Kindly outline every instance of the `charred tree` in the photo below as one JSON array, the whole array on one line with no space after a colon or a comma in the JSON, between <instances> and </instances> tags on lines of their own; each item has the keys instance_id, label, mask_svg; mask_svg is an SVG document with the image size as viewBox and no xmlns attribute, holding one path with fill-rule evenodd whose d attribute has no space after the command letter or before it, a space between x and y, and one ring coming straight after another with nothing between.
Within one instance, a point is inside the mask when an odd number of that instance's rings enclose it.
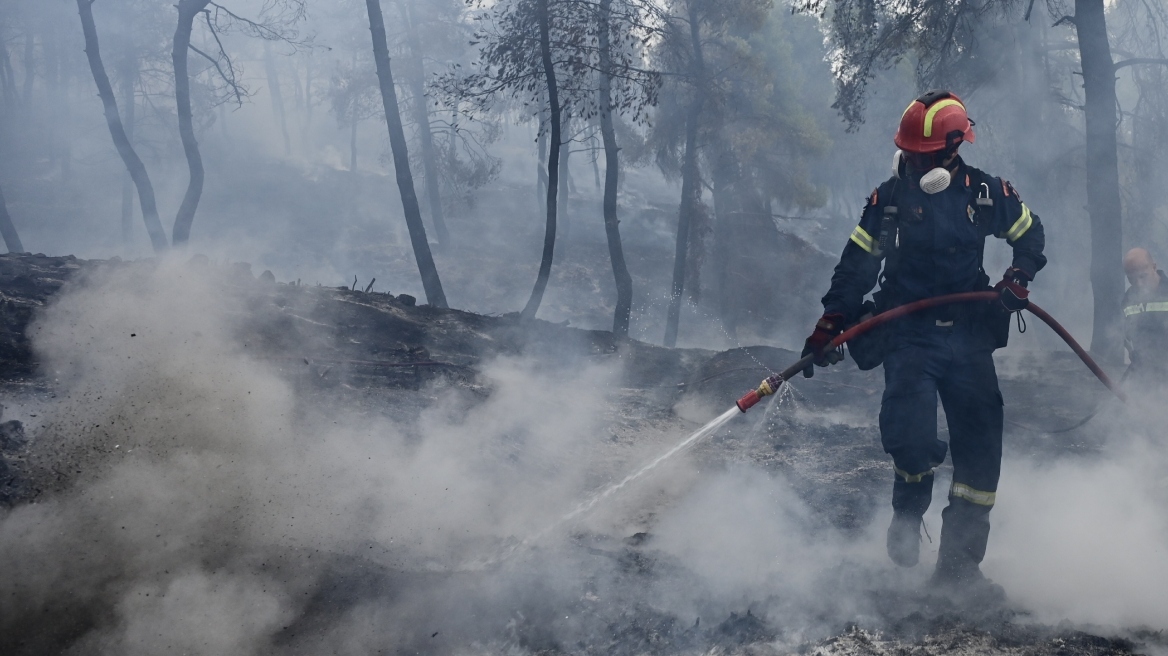
<instances>
[{"instance_id":1,"label":"charred tree","mask_svg":"<svg viewBox=\"0 0 1168 656\"><path fill-rule=\"evenodd\" d=\"M134 136L136 117L136 106L135 87L139 72L139 62L136 56L128 55L123 58L119 72L122 89L122 111L124 115L124 127L127 138L132 144ZM123 246L127 251L127 256L132 243L133 199L135 187L132 176L128 175L123 179L121 218L121 225Z\"/></svg>"},{"instance_id":2,"label":"charred tree","mask_svg":"<svg viewBox=\"0 0 1168 656\"><path fill-rule=\"evenodd\" d=\"M1122 256L1122 208L1119 182L1116 127L1117 111L1115 69L1107 33L1104 0L1076 0L1074 22L1077 32L1085 95L1086 149L1087 174L1086 189L1091 228L1091 263L1090 274L1094 303L1093 329L1091 350L1101 356L1114 359L1120 357L1120 339L1121 302L1124 291L1123 273L1120 264Z\"/></svg>"},{"instance_id":3,"label":"charred tree","mask_svg":"<svg viewBox=\"0 0 1168 656\"><path fill-rule=\"evenodd\" d=\"M167 239L158 215L154 191L145 167L130 141L120 117L113 89L101 59L97 34L92 11L93 0L77 0L86 46L85 51L103 106L105 116L114 144L138 190L145 225L156 254L167 249Z\"/></svg>"},{"instance_id":4,"label":"charred tree","mask_svg":"<svg viewBox=\"0 0 1168 656\"><path fill-rule=\"evenodd\" d=\"M566 143L561 145L559 152L558 180L557 219L558 224L562 226L562 239L565 249L561 252L566 252L567 244L571 231L571 224L568 205L570 192L569 181L569 168L570 146ZM561 135L567 135L567 141L571 142L571 117L570 113L564 113L562 116Z\"/></svg>"},{"instance_id":5,"label":"charred tree","mask_svg":"<svg viewBox=\"0 0 1168 656\"><path fill-rule=\"evenodd\" d=\"M687 5L691 45L691 72L694 89L693 96L687 110L685 132L685 147L682 165L682 184L672 285L664 339L664 346L671 347L676 346L681 307L684 293L691 226L698 207L700 188L700 172L698 163L697 140L704 99L703 82L705 77L699 18L695 0L689 0Z\"/></svg>"},{"instance_id":6,"label":"charred tree","mask_svg":"<svg viewBox=\"0 0 1168 656\"><path fill-rule=\"evenodd\" d=\"M177 26L173 41L172 60L175 77L175 93L180 137L189 169L189 183L175 220L172 232L173 243L177 246L186 244L189 240L190 232L204 186L204 168L193 125L188 66L188 54L195 17L206 8L211 0L179 0Z\"/></svg>"},{"instance_id":7,"label":"charred tree","mask_svg":"<svg viewBox=\"0 0 1168 656\"><path fill-rule=\"evenodd\" d=\"M547 141L547 131L543 129L542 122L538 127L539 132L536 143L537 147L537 170L536 193L537 199L541 204L546 200L547 186L547 154L548 150Z\"/></svg>"},{"instance_id":8,"label":"charred tree","mask_svg":"<svg viewBox=\"0 0 1168 656\"><path fill-rule=\"evenodd\" d=\"M271 52L270 44L265 40L264 45L264 55L265 71L268 83L269 94L273 112L279 123L283 140L285 157L291 156L291 145L283 96L278 71Z\"/></svg>"},{"instance_id":9,"label":"charred tree","mask_svg":"<svg viewBox=\"0 0 1168 656\"><path fill-rule=\"evenodd\" d=\"M533 319L537 313L549 280L554 254L557 223L557 194L559 183L559 161L561 145L561 109L550 40L549 0L535 0L534 4L538 26L539 50L543 70L549 108L550 149L547 164L548 181L547 189L545 235L541 261L536 282L531 295L520 315L525 319Z\"/></svg>"},{"instance_id":10,"label":"charred tree","mask_svg":"<svg viewBox=\"0 0 1168 656\"><path fill-rule=\"evenodd\" d=\"M380 0L366 0L375 62L381 95L389 134L397 181L413 249L429 305L441 308L448 306L427 239L411 174L407 146L396 97Z\"/></svg>"},{"instance_id":11,"label":"charred tree","mask_svg":"<svg viewBox=\"0 0 1168 656\"><path fill-rule=\"evenodd\" d=\"M350 131L350 154L349 173L356 173L357 169L358 122L355 116L351 122L349 127Z\"/></svg>"},{"instance_id":12,"label":"charred tree","mask_svg":"<svg viewBox=\"0 0 1168 656\"><path fill-rule=\"evenodd\" d=\"M411 107L417 127L423 162L424 181L432 219L440 247L445 248L449 246L450 235L445 222L439 184L438 168L425 91L425 77L421 41L419 37L412 0L407 0L399 3L407 31L407 39L411 54L409 82L413 102Z\"/></svg>"},{"instance_id":13,"label":"charred tree","mask_svg":"<svg viewBox=\"0 0 1168 656\"><path fill-rule=\"evenodd\" d=\"M0 189L0 236L2 236L8 251L12 253L21 253L25 251L8 211L2 189Z\"/></svg>"},{"instance_id":14,"label":"charred tree","mask_svg":"<svg viewBox=\"0 0 1168 656\"><path fill-rule=\"evenodd\" d=\"M36 41L33 31L30 29L25 32L24 57L25 73L23 83L23 92L22 96L26 111L30 111L32 107L36 67L35 64L35 45Z\"/></svg>"},{"instance_id":15,"label":"charred tree","mask_svg":"<svg viewBox=\"0 0 1168 656\"><path fill-rule=\"evenodd\" d=\"M599 92L598 103L600 126L606 165L605 170L603 200L603 213L606 236L616 286L617 296L613 322L613 334L620 336L628 336L632 301L632 280L625 261L617 211L617 197L619 178L619 149L617 144L612 113L612 59L610 35L611 11L611 0L599 0L598 39L599 71L598 88Z\"/></svg>"}]
</instances>

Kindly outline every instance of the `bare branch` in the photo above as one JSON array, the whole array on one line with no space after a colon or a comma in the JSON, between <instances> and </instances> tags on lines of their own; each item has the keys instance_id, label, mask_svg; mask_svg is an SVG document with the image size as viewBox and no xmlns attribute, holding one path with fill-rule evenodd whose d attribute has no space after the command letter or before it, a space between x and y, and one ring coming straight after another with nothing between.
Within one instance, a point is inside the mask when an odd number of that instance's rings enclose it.
<instances>
[{"instance_id":1,"label":"bare branch","mask_svg":"<svg viewBox=\"0 0 1168 656\"><path fill-rule=\"evenodd\" d=\"M1117 71L1125 67L1144 64L1151 64L1168 65L1168 59L1162 58L1132 58L1115 63L1114 66L1115 70Z\"/></svg>"},{"instance_id":2,"label":"bare branch","mask_svg":"<svg viewBox=\"0 0 1168 656\"><path fill-rule=\"evenodd\" d=\"M226 62L228 72L230 72L230 76L226 75L218 63L218 59L212 60L224 81L230 86L233 92L236 97L237 105L242 107L242 90L235 76L235 70L233 62L223 46L218 33L214 27L209 11L203 11L209 30L216 42L220 54ZM211 60L206 54L201 52L192 45L191 48Z\"/></svg>"}]
</instances>

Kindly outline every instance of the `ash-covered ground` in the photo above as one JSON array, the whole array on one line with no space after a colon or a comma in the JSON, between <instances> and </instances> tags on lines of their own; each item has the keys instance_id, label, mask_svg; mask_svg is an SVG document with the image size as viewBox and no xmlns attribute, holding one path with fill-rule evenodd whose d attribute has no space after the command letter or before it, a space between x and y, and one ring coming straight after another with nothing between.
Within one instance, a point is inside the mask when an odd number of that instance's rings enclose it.
<instances>
[{"instance_id":1,"label":"ash-covered ground","mask_svg":"<svg viewBox=\"0 0 1168 656\"><path fill-rule=\"evenodd\" d=\"M680 442L797 354L770 346L714 352L668 349L559 325L416 306L409 297L281 283L241 267L191 261L119 263L13 254L0 257L2 397L4 470L0 522L0 654L322 654L425 653L474 654L815 654L825 656L964 654L1089 654L1165 653L1168 621L1168 522L1163 409L1147 398L1121 408L1069 353L1000 354L1008 423L1006 464L985 569L1011 596L1006 607L959 609L927 588L948 480L942 467L921 566L904 571L887 562L883 544L892 474L875 427L882 377L847 364L817 373L565 522L561 518ZM1098 417L1070 433L1045 432L1073 424L1099 406Z\"/></svg>"}]
</instances>

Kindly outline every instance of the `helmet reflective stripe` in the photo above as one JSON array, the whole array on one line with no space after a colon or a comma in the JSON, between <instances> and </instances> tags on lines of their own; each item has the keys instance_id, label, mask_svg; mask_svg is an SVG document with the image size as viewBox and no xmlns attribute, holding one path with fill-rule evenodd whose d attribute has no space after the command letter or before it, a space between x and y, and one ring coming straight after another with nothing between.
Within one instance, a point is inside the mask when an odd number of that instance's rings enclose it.
<instances>
[{"instance_id":1,"label":"helmet reflective stripe","mask_svg":"<svg viewBox=\"0 0 1168 656\"><path fill-rule=\"evenodd\" d=\"M1018 220L1013 225L1003 236L1009 241L1013 242L1020 238L1030 229L1033 224L1033 219L1030 211L1026 205L1022 203L1022 213Z\"/></svg>"},{"instance_id":2,"label":"helmet reflective stripe","mask_svg":"<svg viewBox=\"0 0 1168 656\"><path fill-rule=\"evenodd\" d=\"M933 124L935 116L939 111L947 107L954 106L958 106L965 110L964 105L958 100L951 98L946 98L935 103L928 108L925 116L923 134L924 137L931 137L933 130Z\"/></svg>"},{"instance_id":3,"label":"helmet reflective stripe","mask_svg":"<svg viewBox=\"0 0 1168 656\"><path fill-rule=\"evenodd\" d=\"M950 496L964 499L978 505L989 506L993 506L996 500L996 492L978 490L962 483L953 482L950 491Z\"/></svg>"}]
</instances>

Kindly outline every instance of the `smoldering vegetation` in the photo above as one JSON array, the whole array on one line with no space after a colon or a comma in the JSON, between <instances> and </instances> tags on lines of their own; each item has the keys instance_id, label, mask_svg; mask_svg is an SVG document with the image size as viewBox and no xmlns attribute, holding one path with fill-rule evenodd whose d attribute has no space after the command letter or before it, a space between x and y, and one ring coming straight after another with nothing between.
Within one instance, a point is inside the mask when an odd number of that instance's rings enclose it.
<instances>
[{"instance_id":1,"label":"smoldering vegetation","mask_svg":"<svg viewBox=\"0 0 1168 656\"><path fill-rule=\"evenodd\" d=\"M1164 455L1148 421L1127 415L1128 440L1105 429L1078 436L1082 449L1028 432L1011 431L1015 447L1000 490L1006 497L986 567L1012 594L1010 608L969 613L921 591L935 547L926 543L923 567L899 571L884 562L882 539L888 474L874 424L833 418L842 407L877 407L871 374L844 368L805 382L757 415L744 417L571 522L558 523L566 513L679 441L762 373L793 356L781 349L693 353L687 365L625 353L640 371L630 378L621 357L606 356L570 328L554 327L559 354L518 351L467 362L468 369L407 381L373 380L352 369L326 375L288 354L369 338L372 349L388 336L316 322L308 310L320 304L364 303L394 322L416 310L367 295L259 281L233 267L168 262L80 266L28 328L35 358L54 383L31 390L9 385L9 414L26 420L32 440L8 458L28 497L7 509L0 527L5 652L14 653L366 653L419 651L441 653L759 653L883 653L916 645L1002 652L1098 654L1162 648L1154 628L1162 625L1164 505L1155 475ZM483 322L447 310L445 334L506 335ZM1079 394L1099 396L1094 383L1065 361L1061 379ZM296 320L296 339L265 343L263 326ZM1121 472L1147 483L1129 487L1120 512L1112 501ZM1010 376L1004 388L1025 398L1035 377ZM451 345L429 336L430 358L451 358ZM266 306L283 309L257 323Z\"/></svg>"},{"instance_id":2,"label":"smoldering vegetation","mask_svg":"<svg viewBox=\"0 0 1168 656\"><path fill-rule=\"evenodd\" d=\"M1168 581L1163 390L1130 390L1132 403L1117 404L1043 326L1033 326L997 356L1007 414L1006 461L985 569L1010 595L1006 608L960 609L928 589L950 469L941 467L920 567L900 571L883 556L891 472L876 426L883 377L845 364L787 387L781 396L587 506L797 358L838 255L873 188L890 175L891 135L907 101L929 88L950 87L967 102L979 136L961 149L968 163L1009 179L1047 226L1049 265L1031 287L1034 297L1118 373L1119 249L1140 244L1168 258L1162 149L1166 120L1161 35L1168 19L1160 3L686 0L672 1L220 0L0 1L0 234L8 249L0 270L0 653L377 654L790 654L886 656L965 653L1070 656L1164 653ZM985 267L991 277L1008 265L1008 248L990 244ZM1073 4L1100 8L1072 21Z\"/></svg>"}]
</instances>

